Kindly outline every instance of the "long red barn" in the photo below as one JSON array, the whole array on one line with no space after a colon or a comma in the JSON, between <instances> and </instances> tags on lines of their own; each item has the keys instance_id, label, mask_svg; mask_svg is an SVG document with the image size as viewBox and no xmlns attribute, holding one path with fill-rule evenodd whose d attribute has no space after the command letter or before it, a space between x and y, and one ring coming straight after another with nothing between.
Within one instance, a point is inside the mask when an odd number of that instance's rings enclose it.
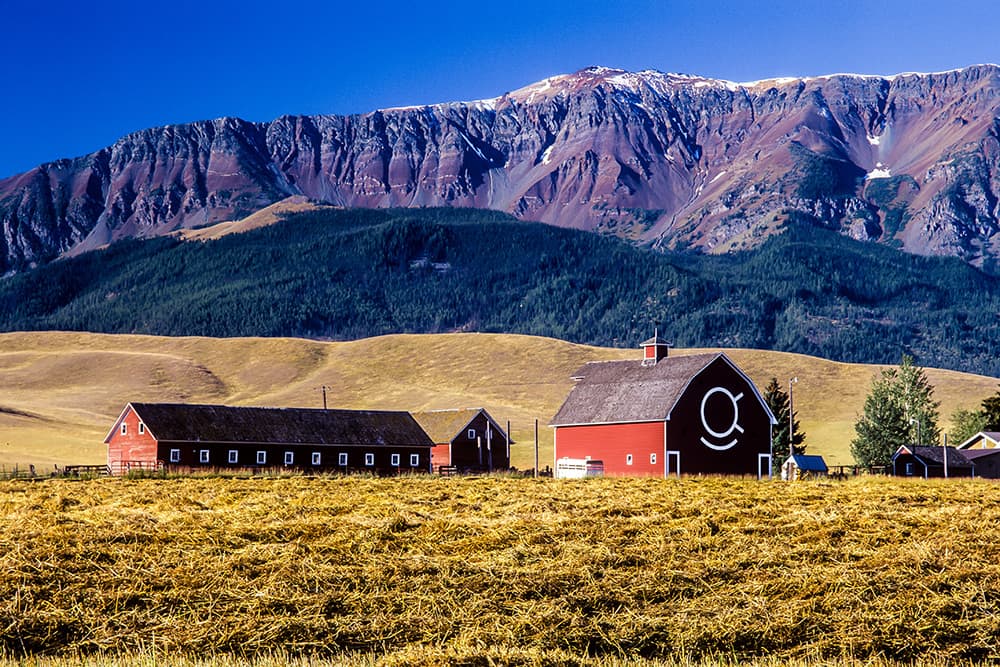
<instances>
[{"instance_id":1,"label":"long red barn","mask_svg":"<svg viewBox=\"0 0 1000 667\"><path fill-rule=\"evenodd\" d=\"M379 475L430 471L432 441L408 412L393 411L337 410L174 404L128 403L106 437L109 469L116 475L130 471L169 468L182 470L287 468L314 471L369 472Z\"/></svg>"},{"instance_id":2,"label":"long red barn","mask_svg":"<svg viewBox=\"0 0 1000 667\"><path fill-rule=\"evenodd\" d=\"M556 465L561 458L602 460L605 475L666 477L683 474L721 474L771 477L771 434L775 419L753 382L723 353L668 356L668 344L655 336L643 344L643 360L588 363L575 373L576 384L550 424L555 430L554 457Z\"/></svg>"}]
</instances>

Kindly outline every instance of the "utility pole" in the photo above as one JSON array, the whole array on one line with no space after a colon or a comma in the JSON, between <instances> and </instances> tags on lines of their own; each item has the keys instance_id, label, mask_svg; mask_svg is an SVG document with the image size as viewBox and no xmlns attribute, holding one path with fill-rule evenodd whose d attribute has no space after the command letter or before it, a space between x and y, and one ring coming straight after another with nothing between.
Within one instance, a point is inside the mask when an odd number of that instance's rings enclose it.
<instances>
[{"instance_id":1,"label":"utility pole","mask_svg":"<svg viewBox=\"0 0 1000 667\"><path fill-rule=\"evenodd\" d=\"M325 385L321 386L323 406L324 411L327 410L327 391L328 387Z\"/></svg>"},{"instance_id":2,"label":"utility pole","mask_svg":"<svg viewBox=\"0 0 1000 667\"><path fill-rule=\"evenodd\" d=\"M793 385L797 384L798 380L797 376L789 379L789 433L788 437L789 441L789 456L795 454L793 441L794 431L794 420L793 397Z\"/></svg>"},{"instance_id":3,"label":"utility pole","mask_svg":"<svg viewBox=\"0 0 1000 667\"><path fill-rule=\"evenodd\" d=\"M947 437L947 433L943 433L943 452L944 468L944 477L948 479L948 456Z\"/></svg>"},{"instance_id":4,"label":"utility pole","mask_svg":"<svg viewBox=\"0 0 1000 667\"><path fill-rule=\"evenodd\" d=\"M538 426L538 420L536 417L534 425L534 448L535 455L534 472L534 476L536 479L539 475L539 449Z\"/></svg>"}]
</instances>

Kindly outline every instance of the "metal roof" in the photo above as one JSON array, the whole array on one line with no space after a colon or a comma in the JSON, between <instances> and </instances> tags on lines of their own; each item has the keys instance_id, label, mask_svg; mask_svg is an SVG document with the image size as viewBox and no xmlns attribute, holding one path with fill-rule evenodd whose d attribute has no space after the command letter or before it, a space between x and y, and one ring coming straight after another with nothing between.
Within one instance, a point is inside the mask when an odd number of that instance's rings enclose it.
<instances>
[{"instance_id":1,"label":"metal roof","mask_svg":"<svg viewBox=\"0 0 1000 667\"><path fill-rule=\"evenodd\" d=\"M827 472L828 468L822 456L816 455L804 455L798 454L788 457L795 462L796 467L803 471L812 472Z\"/></svg>"},{"instance_id":2,"label":"metal roof","mask_svg":"<svg viewBox=\"0 0 1000 667\"><path fill-rule=\"evenodd\" d=\"M484 414L495 432L504 437L508 436L484 408L466 408L464 409L450 409L416 412L411 413L413 417L436 444L449 443L464 432L471 423L480 413Z\"/></svg>"},{"instance_id":3,"label":"metal roof","mask_svg":"<svg viewBox=\"0 0 1000 667\"><path fill-rule=\"evenodd\" d=\"M150 434L159 441L233 443L338 445L395 446L432 446L431 440L408 412L359 410L244 407L213 405L130 403L106 439L107 443L130 407L134 410Z\"/></svg>"},{"instance_id":4,"label":"metal roof","mask_svg":"<svg viewBox=\"0 0 1000 667\"><path fill-rule=\"evenodd\" d=\"M661 421L666 419L692 379L716 360L722 359L747 380L773 424L774 418L753 383L722 352L666 357L654 365L644 365L641 360L628 361L590 362L574 373L579 380L549 424L554 426L584 424Z\"/></svg>"},{"instance_id":5,"label":"metal roof","mask_svg":"<svg viewBox=\"0 0 1000 667\"><path fill-rule=\"evenodd\" d=\"M966 456L966 451L961 451L954 447L926 446L914 446L901 446L894 455L893 460L905 451L911 454L925 463L930 464L943 466L945 461L944 456L947 451L947 462L949 467L973 467L974 465Z\"/></svg>"}]
</instances>

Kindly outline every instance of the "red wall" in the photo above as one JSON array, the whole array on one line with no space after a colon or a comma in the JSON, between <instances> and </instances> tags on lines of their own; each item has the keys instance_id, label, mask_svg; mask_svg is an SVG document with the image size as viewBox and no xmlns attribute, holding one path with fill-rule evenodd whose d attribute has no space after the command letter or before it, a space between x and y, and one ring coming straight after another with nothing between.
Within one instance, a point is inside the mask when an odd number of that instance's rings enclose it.
<instances>
[{"instance_id":1,"label":"red wall","mask_svg":"<svg viewBox=\"0 0 1000 667\"><path fill-rule=\"evenodd\" d=\"M121 474L126 472L127 462L141 462L144 467L156 467L157 457L157 443L148 430L140 435L138 430L139 420L135 412L130 408L126 413L122 421L117 424L108 444L108 461L112 474ZM121 431L122 422L127 425L127 432L124 436Z\"/></svg>"},{"instance_id":2,"label":"red wall","mask_svg":"<svg viewBox=\"0 0 1000 667\"><path fill-rule=\"evenodd\" d=\"M582 459L588 457L603 461L606 476L664 476L665 465L664 438L665 422L623 424L568 426L557 427L555 435L556 459L565 457ZM633 462L631 466L627 464L627 454L632 454ZM650 454L656 454L656 464L650 463Z\"/></svg>"},{"instance_id":3,"label":"red wall","mask_svg":"<svg viewBox=\"0 0 1000 667\"><path fill-rule=\"evenodd\" d=\"M450 444L447 443L443 444L438 444L433 447L431 451L433 469L436 471L439 467L451 465L451 448Z\"/></svg>"}]
</instances>

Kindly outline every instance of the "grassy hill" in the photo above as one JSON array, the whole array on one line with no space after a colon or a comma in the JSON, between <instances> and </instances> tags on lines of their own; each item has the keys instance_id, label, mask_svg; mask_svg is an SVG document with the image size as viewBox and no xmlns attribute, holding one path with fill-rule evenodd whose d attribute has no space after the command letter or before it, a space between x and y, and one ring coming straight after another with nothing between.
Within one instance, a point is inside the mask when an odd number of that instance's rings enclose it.
<instances>
[{"instance_id":1,"label":"grassy hill","mask_svg":"<svg viewBox=\"0 0 1000 667\"><path fill-rule=\"evenodd\" d=\"M723 256L651 252L608 237L515 220L498 212L456 209L396 210L310 210L306 203L288 202L246 220L187 234L188 242L177 237L125 242L0 280L0 331L59 330L212 337L281 336L350 340L386 334L472 331L531 334L605 346L631 346L648 337L656 321L663 335L681 347L776 349L843 361L897 363L905 351L921 364L1000 376L1000 278L984 274L958 260L914 257L880 245L859 243L827 230L795 226L751 251Z\"/></svg>"},{"instance_id":2,"label":"grassy hill","mask_svg":"<svg viewBox=\"0 0 1000 667\"><path fill-rule=\"evenodd\" d=\"M321 407L321 386L327 386L330 406L413 410L484 406L501 422L509 420L517 444L512 447L512 463L519 468L533 467L533 422L540 419L541 465L551 463L551 431L546 426L571 388L571 372L587 361L639 358L639 349L599 348L539 337L495 334L448 334L392 335L347 342L324 342L285 338L227 339L47 332L0 333L0 465L31 464L103 463L106 455L102 439L127 401L171 401L257 405ZM762 388L773 375L783 382L796 375L795 406L808 437L809 452L825 455L831 464L850 464L849 441L876 366L839 363L797 354L750 350L725 350ZM997 379L949 371L928 369L944 419L958 406L973 407L997 389ZM703 350L673 350L671 354L686 354Z\"/></svg>"}]
</instances>

